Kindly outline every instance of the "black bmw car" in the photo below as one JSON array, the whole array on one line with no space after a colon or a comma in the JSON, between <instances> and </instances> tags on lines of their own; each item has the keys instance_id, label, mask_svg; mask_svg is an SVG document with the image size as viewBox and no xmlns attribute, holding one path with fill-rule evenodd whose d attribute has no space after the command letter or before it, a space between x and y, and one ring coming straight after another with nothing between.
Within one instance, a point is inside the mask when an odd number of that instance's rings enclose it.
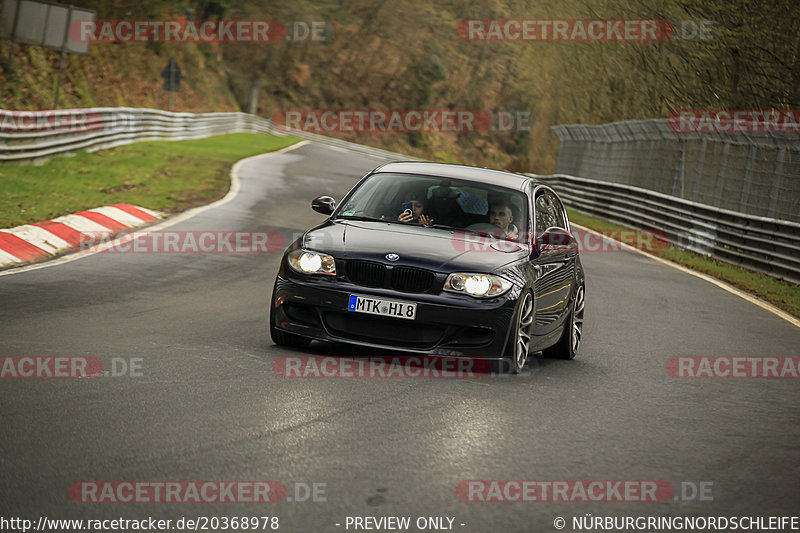
<instances>
[{"instance_id":1,"label":"black bmw car","mask_svg":"<svg viewBox=\"0 0 800 533\"><path fill-rule=\"evenodd\" d=\"M573 359L580 345L583 326L585 287L583 270L564 207L555 192L543 183L524 175L465 166L422 162L394 162L376 168L357 183L338 206L332 197L321 196L312 201L312 209L330 217L291 244L285 251L274 286L269 315L271 337L276 344L305 348L313 339L435 355L489 359L498 366L519 374L531 352L543 351L545 356Z\"/></svg>"}]
</instances>

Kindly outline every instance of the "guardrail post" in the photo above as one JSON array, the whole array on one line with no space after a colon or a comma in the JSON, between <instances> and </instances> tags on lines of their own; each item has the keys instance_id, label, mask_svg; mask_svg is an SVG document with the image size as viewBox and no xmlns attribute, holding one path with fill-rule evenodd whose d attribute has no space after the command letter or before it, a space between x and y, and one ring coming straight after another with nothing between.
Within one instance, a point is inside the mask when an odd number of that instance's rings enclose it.
<instances>
[{"instance_id":1,"label":"guardrail post","mask_svg":"<svg viewBox=\"0 0 800 533\"><path fill-rule=\"evenodd\" d=\"M650 177L653 172L654 163L653 158L653 154L657 141L653 139L650 139L650 144L648 152L647 161L648 163L646 169L645 175L643 176L642 185L643 187L647 188L650 181Z\"/></svg>"},{"instance_id":2,"label":"guardrail post","mask_svg":"<svg viewBox=\"0 0 800 533\"><path fill-rule=\"evenodd\" d=\"M775 217L778 199L780 195L780 184L782 179L783 169L786 152L786 146L781 146L779 150L773 182L770 194L770 203L767 217Z\"/></svg>"},{"instance_id":3,"label":"guardrail post","mask_svg":"<svg viewBox=\"0 0 800 533\"><path fill-rule=\"evenodd\" d=\"M665 177L667 171L669 155L669 148L670 150L669 141L667 138L662 136L660 143L662 148L662 155L659 167L658 180L653 189L662 192L666 192Z\"/></svg>"},{"instance_id":4,"label":"guardrail post","mask_svg":"<svg viewBox=\"0 0 800 533\"><path fill-rule=\"evenodd\" d=\"M726 140L724 144L722 157L717 175L714 197L714 207L721 207L722 195L724 188L725 177L727 169L727 162L731 144Z\"/></svg>"},{"instance_id":5,"label":"guardrail post","mask_svg":"<svg viewBox=\"0 0 800 533\"><path fill-rule=\"evenodd\" d=\"M696 169L692 195L692 201L697 202L699 193L699 186L703 175L708 142L706 136L701 133L701 144L698 157L697 169Z\"/></svg>"},{"instance_id":6,"label":"guardrail post","mask_svg":"<svg viewBox=\"0 0 800 533\"><path fill-rule=\"evenodd\" d=\"M746 169L742 194L740 205L740 211L744 213L748 212L748 205L754 165L756 153L756 145L751 143L749 151Z\"/></svg>"},{"instance_id":7,"label":"guardrail post","mask_svg":"<svg viewBox=\"0 0 800 533\"><path fill-rule=\"evenodd\" d=\"M673 181L671 195L683 198L684 196L684 186L685 164L687 146L687 142L685 138L680 138L680 157L679 164L677 165L673 174Z\"/></svg>"}]
</instances>

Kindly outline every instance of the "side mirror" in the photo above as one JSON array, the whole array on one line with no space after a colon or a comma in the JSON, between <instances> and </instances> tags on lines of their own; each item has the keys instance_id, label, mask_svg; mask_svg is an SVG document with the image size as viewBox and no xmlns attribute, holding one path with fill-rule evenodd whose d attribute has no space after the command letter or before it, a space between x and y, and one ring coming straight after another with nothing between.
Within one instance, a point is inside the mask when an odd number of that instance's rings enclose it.
<instances>
[{"instance_id":1,"label":"side mirror","mask_svg":"<svg viewBox=\"0 0 800 533\"><path fill-rule=\"evenodd\" d=\"M577 253L578 247L575 237L569 231L556 227L550 227L545 232L538 236L536 246L537 251L542 255L569 254Z\"/></svg>"},{"instance_id":2,"label":"side mirror","mask_svg":"<svg viewBox=\"0 0 800 533\"><path fill-rule=\"evenodd\" d=\"M319 213L326 215L332 214L336 206L336 202L335 199L329 196L319 196L313 200L311 205L313 210Z\"/></svg>"}]
</instances>

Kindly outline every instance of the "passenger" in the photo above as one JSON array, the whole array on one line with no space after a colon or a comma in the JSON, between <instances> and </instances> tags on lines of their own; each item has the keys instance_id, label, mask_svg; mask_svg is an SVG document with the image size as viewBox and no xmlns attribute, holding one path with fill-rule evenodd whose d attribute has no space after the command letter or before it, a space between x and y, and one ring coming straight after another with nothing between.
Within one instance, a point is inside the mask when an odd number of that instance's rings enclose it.
<instances>
[{"instance_id":1,"label":"passenger","mask_svg":"<svg viewBox=\"0 0 800 533\"><path fill-rule=\"evenodd\" d=\"M425 204L424 200L421 196L413 195L409 195L406 199L403 205L410 204L410 209L404 209L398 217L398 221L409 223L414 222L429 226L433 224L433 219L424 214Z\"/></svg>"}]
</instances>

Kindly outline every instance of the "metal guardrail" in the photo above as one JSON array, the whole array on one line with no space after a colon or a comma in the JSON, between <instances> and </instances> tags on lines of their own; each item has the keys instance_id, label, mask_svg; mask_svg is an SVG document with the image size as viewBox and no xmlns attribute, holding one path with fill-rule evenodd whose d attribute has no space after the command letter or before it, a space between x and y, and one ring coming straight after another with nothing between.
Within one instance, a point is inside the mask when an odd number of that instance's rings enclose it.
<instances>
[{"instance_id":1,"label":"metal guardrail","mask_svg":"<svg viewBox=\"0 0 800 533\"><path fill-rule=\"evenodd\" d=\"M558 174L547 176L528 174L546 182L554 187L567 205L581 211L633 228L647 230L659 230L665 233L674 245L730 263L761 272L796 283L800 283L800 223L744 214L629 185Z\"/></svg>"},{"instance_id":2,"label":"metal guardrail","mask_svg":"<svg viewBox=\"0 0 800 533\"><path fill-rule=\"evenodd\" d=\"M682 131L676 124L665 119L623 121L598 125L560 125L552 127L560 142L555 173L589 178L639 187L730 211L791 221L800 223L800 132L787 127L787 131L701 131Z\"/></svg>"},{"instance_id":3,"label":"metal guardrail","mask_svg":"<svg viewBox=\"0 0 800 533\"><path fill-rule=\"evenodd\" d=\"M178 113L146 108L93 108L50 111L12 111L0 110L0 161L39 161L57 155L73 153L79 150L93 151L141 141L194 139L235 132L252 132L290 135L382 159L396 160L409 158L400 154L311 133L274 127L271 120L246 113Z\"/></svg>"},{"instance_id":4,"label":"metal guardrail","mask_svg":"<svg viewBox=\"0 0 800 533\"><path fill-rule=\"evenodd\" d=\"M174 140L193 139L233 132L272 132L273 128L269 120L243 113L174 113L153 109L129 108L91 108L93 109L25 112L0 111L0 161L31 161L82 150L92 151L147 140Z\"/></svg>"}]
</instances>

